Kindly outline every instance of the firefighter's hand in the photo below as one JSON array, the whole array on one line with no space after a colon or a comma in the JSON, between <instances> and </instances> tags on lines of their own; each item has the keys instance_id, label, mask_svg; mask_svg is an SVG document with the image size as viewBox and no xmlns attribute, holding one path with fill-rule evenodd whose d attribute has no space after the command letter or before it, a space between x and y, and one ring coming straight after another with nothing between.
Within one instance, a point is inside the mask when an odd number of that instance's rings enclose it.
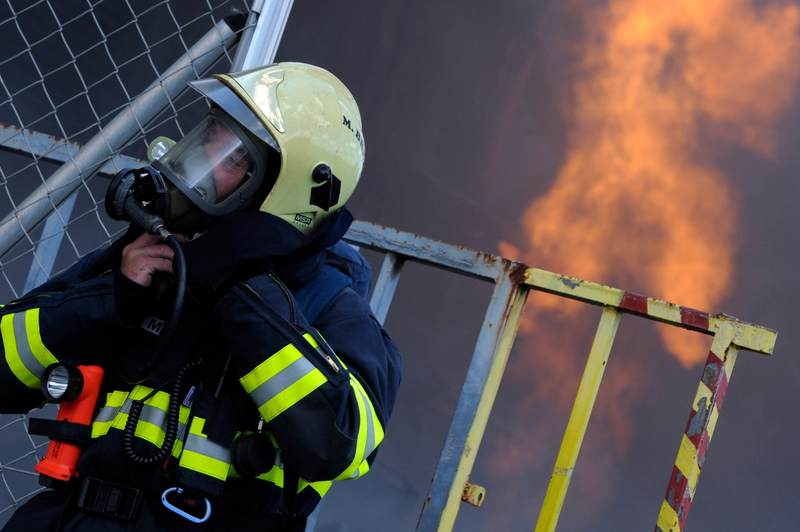
<instances>
[{"instance_id":1,"label":"firefighter's hand","mask_svg":"<svg viewBox=\"0 0 800 532\"><path fill-rule=\"evenodd\" d=\"M167 274L174 274L172 264L174 252L159 236L144 233L123 249L120 270L126 277L143 286L150 286L155 276L160 272Z\"/></svg>"}]
</instances>

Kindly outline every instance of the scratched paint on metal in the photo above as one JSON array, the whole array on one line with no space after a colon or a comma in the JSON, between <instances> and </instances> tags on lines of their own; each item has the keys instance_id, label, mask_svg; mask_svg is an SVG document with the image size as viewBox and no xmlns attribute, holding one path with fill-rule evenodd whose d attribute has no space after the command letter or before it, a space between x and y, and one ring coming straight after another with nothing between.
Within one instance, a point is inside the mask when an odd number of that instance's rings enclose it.
<instances>
[{"instance_id":1,"label":"scratched paint on metal","mask_svg":"<svg viewBox=\"0 0 800 532\"><path fill-rule=\"evenodd\" d=\"M485 488L470 482L466 482L462 496L462 500L474 506L480 507L485 497Z\"/></svg>"}]
</instances>

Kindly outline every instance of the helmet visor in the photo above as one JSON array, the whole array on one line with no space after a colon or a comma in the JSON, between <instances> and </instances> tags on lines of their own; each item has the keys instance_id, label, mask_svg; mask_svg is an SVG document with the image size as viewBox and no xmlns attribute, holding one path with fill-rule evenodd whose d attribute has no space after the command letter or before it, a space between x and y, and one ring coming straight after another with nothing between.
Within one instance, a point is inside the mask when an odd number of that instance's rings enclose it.
<instances>
[{"instance_id":1,"label":"helmet visor","mask_svg":"<svg viewBox=\"0 0 800 532\"><path fill-rule=\"evenodd\" d=\"M237 193L249 187L257 174L256 159L239 137L218 117L208 114L204 120L158 160L179 180L175 184L194 202L200 206L206 205L206 212L227 211L223 206L232 202L238 204Z\"/></svg>"}]
</instances>

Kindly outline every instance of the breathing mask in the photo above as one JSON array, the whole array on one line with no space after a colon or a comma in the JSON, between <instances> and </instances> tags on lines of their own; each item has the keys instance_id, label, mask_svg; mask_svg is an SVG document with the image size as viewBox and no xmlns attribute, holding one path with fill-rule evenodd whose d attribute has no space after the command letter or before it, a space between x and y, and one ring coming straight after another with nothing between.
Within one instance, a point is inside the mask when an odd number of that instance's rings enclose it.
<instances>
[{"instance_id":1,"label":"breathing mask","mask_svg":"<svg viewBox=\"0 0 800 532\"><path fill-rule=\"evenodd\" d=\"M238 123L214 107L200 123L181 140L170 147L149 165L138 169L124 169L113 179L106 194L106 211L112 219L135 222L152 232L153 218L161 218L169 231L189 235L207 230L220 217L233 212L247 209L258 196L262 200L274 182L274 176L265 184L265 177L269 150L260 150ZM157 151L163 140L150 148L150 152Z\"/></svg>"}]
</instances>

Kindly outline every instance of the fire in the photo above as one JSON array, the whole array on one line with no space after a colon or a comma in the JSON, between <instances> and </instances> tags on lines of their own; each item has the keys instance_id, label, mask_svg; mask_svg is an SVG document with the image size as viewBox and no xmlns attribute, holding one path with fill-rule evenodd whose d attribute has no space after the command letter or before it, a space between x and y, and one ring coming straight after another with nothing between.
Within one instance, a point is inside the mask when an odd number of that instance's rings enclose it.
<instances>
[{"instance_id":1,"label":"fire","mask_svg":"<svg viewBox=\"0 0 800 532\"><path fill-rule=\"evenodd\" d=\"M737 199L724 174L716 168L708 139L717 138L749 148L768 158L776 155L775 125L782 112L792 103L800 68L800 42L797 35L800 11L796 4L772 4L758 8L749 0L727 0L654 2L647 0L615 0L593 14L573 91L575 100L569 122L568 147L565 160L549 193L534 200L521 220L531 247L525 253L501 242L501 252L537 266L584 279L609 284L698 309L713 311L730 291L736 247ZM658 329L666 348L688 369L708 356L705 338L666 327ZM547 301L538 307L567 309L560 300Z\"/></svg>"},{"instance_id":2,"label":"fire","mask_svg":"<svg viewBox=\"0 0 800 532\"><path fill-rule=\"evenodd\" d=\"M571 88L572 101L567 116L567 145L563 163L549 191L532 202L520 221L529 240L523 250L501 241L500 254L535 266L714 313L733 287L739 197L718 165L719 147L743 147L769 159L778 155L776 126L783 112L793 103L800 70L800 7L794 3L767 3L750 0L673 0L665 3L648 0L612 0L588 13L585 38ZM540 450L559 446L562 433L555 434L548 427L563 427L588 354L588 338L578 338L570 328L577 314L590 321L587 306L558 297L532 294L522 328L524 351L512 358L508 380L525 386L528 394L517 412L519 427L536 426L500 437L492 461L493 471L505 481L553 464L541 464ZM631 405L645 393L648 369L628 356L622 368L607 374L591 421L608 445L584 464L577 489L595 499L610 490L590 490L611 466L609 456L624 454L633 429ZM709 338L674 327L657 327L665 348L687 369L707 358ZM505 504L515 506L515 495L509 491Z\"/></svg>"}]
</instances>

